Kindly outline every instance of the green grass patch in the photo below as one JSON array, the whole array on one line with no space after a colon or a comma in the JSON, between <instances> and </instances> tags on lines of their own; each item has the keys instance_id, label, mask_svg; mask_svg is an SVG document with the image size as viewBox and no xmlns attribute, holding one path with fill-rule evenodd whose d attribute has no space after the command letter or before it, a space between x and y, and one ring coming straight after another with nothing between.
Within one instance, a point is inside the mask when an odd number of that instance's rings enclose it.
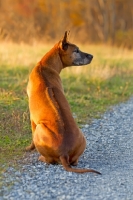
<instances>
[{"instance_id":1,"label":"green grass patch","mask_svg":"<svg viewBox=\"0 0 133 200\"><path fill-rule=\"evenodd\" d=\"M131 51L101 46L91 46L89 47L82 47L82 50L93 54L94 58L91 64L87 66L67 68L62 71L61 76L63 82L65 94L71 107L72 112L75 119L79 126L86 123L90 123L92 119L98 117L110 106L126 100L133 95L133 86L132 82L133 78L133 52ZM44 54L51 47L43 46L45 47L39 45L38 48L24 45L2 44L0 47L0 119L0 161L2 164L6 164L24 154L24 150L27 145L30 144L31 138L31 130L29 117L28 102L26 91L28 76L31 70Z\"/></svg>"},{"instance_id":2,"label":"green grass patch","mask_svg":"<svg viewBox=\"0 0 133 200\"><path fill-rule=\"evenodd\" d=\"M125 75L123 77L116 75L111 78L100 82L101 81L91 81L86 77L82 74L79 79L79 77L73 75L69 78L63 76L63 80L66 97L68 100L71 106L72 111L74 114L76 120L79 125L81 124L88 123L90 122L92 118L96 118L98 117L110 106L126 100L132 95L133 95L133 90L132 77Z\"/></svg>"},{"instance_id":3,"label":"green grass patch","mask_svg":"<svg viewBox=\"0 0 133 200\"><path fill-rule=\"evenodd\" d=\"M17 156L22 154L26 145L28 145L31 138L30 132L30 126L29 115L27 98L26 91L26 86L28 71L25 75L25 70L20 68L11 70L7 68L4 68L3 72L0 68L0 113L1 111L0 120L0 152L1 150L0 158L0 162L3 163L8 163L8 161L11 161L13 157Z\"/></svg>"}]
</instances>

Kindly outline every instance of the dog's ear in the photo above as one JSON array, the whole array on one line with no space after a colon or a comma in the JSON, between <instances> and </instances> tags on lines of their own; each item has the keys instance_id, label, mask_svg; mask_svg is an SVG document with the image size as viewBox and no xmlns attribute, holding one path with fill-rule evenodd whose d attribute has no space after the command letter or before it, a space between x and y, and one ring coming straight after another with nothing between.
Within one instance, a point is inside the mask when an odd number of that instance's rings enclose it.
<instances>
[{"instance_id":1,"label":"dog's ear","mask_svg":"<svg viewBox=\"0 0 133 200\"><path fill-rule=\"evenodd\" d=\"M68 46L68 36L70 31L65 31L65 33L63 39L61 41L61 47L63 50L67 50Z\"/></svg>"}]
</instances>

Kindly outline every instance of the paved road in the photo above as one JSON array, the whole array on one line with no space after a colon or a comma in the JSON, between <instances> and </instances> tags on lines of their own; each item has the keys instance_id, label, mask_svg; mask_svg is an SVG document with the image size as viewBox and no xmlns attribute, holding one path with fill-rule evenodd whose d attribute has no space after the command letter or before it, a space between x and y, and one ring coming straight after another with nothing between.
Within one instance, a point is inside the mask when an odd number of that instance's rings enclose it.
<instances>
[{"instance_id":1,"label":"paved road","mask_svg":"<svg viewBox=\"0 0 133 200\"><path fill-rule=\"evenodd\" d=\"M128 102L120 104L120 105L113 107L103 115L101 119L94 120L91 125L86 125L82 128L87 140L87 148L80 160L78 167L94 168L102 173L102 175L96 175L91 173L79 174L64 171L64 169L59 165L54 166L52 165L48 166L37 161L37 153L29 154L22 160L23 164L17 171L15 168L11 167L3 174L4 180L0 199L17 200L42 200L46 199L51 200L51 199L64 200L68 199L73 200L133 200L133 97Z\"/></svg>"}]
</instances>

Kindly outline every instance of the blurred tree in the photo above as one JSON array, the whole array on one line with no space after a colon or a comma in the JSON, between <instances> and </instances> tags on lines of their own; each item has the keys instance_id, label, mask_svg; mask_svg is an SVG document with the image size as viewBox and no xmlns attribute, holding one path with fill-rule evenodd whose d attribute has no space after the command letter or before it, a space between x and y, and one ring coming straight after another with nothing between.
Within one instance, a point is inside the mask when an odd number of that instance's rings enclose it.
<instances>
[{"instance_id":1,"label":"blurred tree","mask_svg":"<svg viewBox=\"0 0 133 200\"><path fill-rule=\"evenodd\" d=\"M49 41L61 38L65 30L71 29L73 33L71 34L75 35L75 41L77 37L79 42L105 42L103 43L111 42L112 44L123 45L132 48L133 44L133 0L129 0L125 2L125 0L60 0L27 0L14 0L16 1L8 0L0 0L0 28L4 29L4 33L9 36L10 40L17 42L27 42L31 43L34 39L37 40L42 40Z\"/></svg>"}]
</instances>

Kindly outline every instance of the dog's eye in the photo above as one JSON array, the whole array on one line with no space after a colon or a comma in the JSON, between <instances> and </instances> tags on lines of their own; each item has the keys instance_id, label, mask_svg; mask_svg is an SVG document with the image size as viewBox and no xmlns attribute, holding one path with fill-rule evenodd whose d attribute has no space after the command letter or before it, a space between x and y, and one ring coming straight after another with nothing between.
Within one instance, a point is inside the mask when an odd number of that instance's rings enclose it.
<instances>
[{"instance_id":1,"label":"dog's eye","mask_svg":"<svg viewBox=\"0 0 133 200\"><path fill-rule=\"evenodd\" d=\"M79 49L75 49L75 51L73 52L79 53Z\"/></svg>"}]
</instances>

